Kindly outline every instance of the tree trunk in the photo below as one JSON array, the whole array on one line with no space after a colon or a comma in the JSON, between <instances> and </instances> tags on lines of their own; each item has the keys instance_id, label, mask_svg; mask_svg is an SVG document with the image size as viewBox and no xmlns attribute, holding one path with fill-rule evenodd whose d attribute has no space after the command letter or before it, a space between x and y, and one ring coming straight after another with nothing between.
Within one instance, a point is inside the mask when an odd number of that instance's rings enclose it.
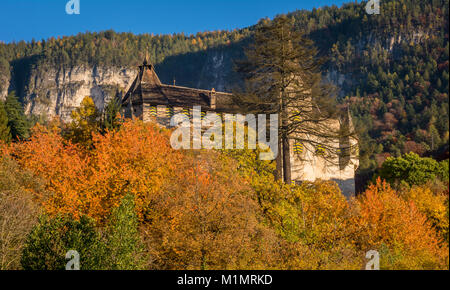
<instances>
[{"instance_id":1,"label":"tree trunk","mask_svg":"<svg viewBox=\"0 0 450 290\"><path fill-rule=\"evenodd\" d=\"M278 142L278 154L276 158L276 164L275 179L278 180L283 180L283 163L282 154L283 156L282 148L282 144L280 139Z\"/></svg>"},{"instance_id":2,"label":"tree trunk","mask_svg":"<svg viewBox=\"0 0 450 290\"><path fill-rule=\"evenodd\" d=\"M288 111L286 105L286 96L283 90L280 94L280 107L281 117L279 122L281 123L281 139L278 143L282 143L282 163L283 179L285 184L291 184L290 153L290 149L288 136L286 131L288 126Z\"/></svg>"},{"instance_id":3,"label":"tree trunk","mask_svg":"<svg viewBox=\"0 0 450 290\"><path fill-rule=\"evenodd\" d=\"M291 184L291 174L290 155L290 151L289 140L287 136L283 136L282 138L283 146L282 145L283 148L282 153L283 151L282 157L283 155L283 168L284 182L287 184Z\"/></svg>"}]
</instances>

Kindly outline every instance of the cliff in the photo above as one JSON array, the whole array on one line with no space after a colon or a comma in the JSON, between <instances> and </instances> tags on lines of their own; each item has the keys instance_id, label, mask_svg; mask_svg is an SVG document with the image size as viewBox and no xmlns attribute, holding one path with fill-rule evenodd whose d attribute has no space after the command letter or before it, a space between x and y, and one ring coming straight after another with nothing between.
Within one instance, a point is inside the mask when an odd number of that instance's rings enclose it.
<instances>
[{"instance_id":1,"label":"cliff","mask_svg":"<svg viewBox=\"0 0 450 290\"><path fill-rule=\"evenodd\" d=\"M135 69L125 68L110 68L78 66L68 69L45 66L36 68L32 70L24 88L23 98L25 114L44 115L50 118L57 115L66 121L70 120L70 114L73 109L78 106L85 96L91 96L99 109L102 110L106 102L122 90L126 90L136 73Z\"/></svg>"}]
</instances>

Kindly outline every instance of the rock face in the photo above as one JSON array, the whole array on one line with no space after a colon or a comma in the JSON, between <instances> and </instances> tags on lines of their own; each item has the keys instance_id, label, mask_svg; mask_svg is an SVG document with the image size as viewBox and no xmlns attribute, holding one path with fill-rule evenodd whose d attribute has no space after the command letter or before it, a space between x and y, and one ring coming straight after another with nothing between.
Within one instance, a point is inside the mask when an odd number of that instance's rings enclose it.
<instances>
[{"instance_id":1,"label":"rock face","mask_svg":"<svg viewBox=\"0 0 450 290\"><path fill-rule=\"evenodd\" d=\"M225 51L222 50L211 53L207 56L206 61L201 70L200 77L196 86L198 88L209 89L214 88L218 91L227 91L229 85L228 83L229 79L227 79L228 75L232 69L231 65L232 61L229 54Z\"/></svg>"},{"instance_id":2,"label":"rock face","mask_svg":"<svg viewBox=\"0 0 450 290\"><path fill-rule=\"evenodd\" d=\"M58 115L63 121L70 121L70 112L79 105L85 96L92 97L98 109L102 110L109 99L122 91L126 92L138 71L137 67L130 68L126 67L121 68L78 66L70 68L58 68L46 65L32 67L24 84L22 98L26 114L41 115L51 118ZM197 88L213 87L219 90L223 90L229 85L226 76L231 69L232 63L228 54L221 51L209 54L202 63L195 64L197 71L201 72L196 83ZM5 85L0 88L0 98L6 98L9 80L4 80ZM184 81L179 83L184 86Z\"/></svg>"},{"instance_id":3,"label":"rock face","mask_svg":"<svg viewBox=\"0 0 450 290\"><path fill-rule=\"evenodd\" d=\"M69 69L58 69L51 67L42 67L33 69L24 89L24 94L23 101L26 114L43 115L49 118L58 115L64 121L70 121L70 114L73 109L78 107L84 97L88 96L92 97L97 107L102 110L106 102L118 93L127 89L136 73L136 69L120 68L82 67L80 66Z\"/></svg>"},{"instance_id":4,"label":"rock face","mask_svg":"<svg viewBox=\"0 0 450 290\"><path fill-rule=\"evenodd\" d=\"M8 89L10 81L10 78L6 76L0 75L0 100L5 100L6 97L8 93Z\"/></svg>"}]
</instances>

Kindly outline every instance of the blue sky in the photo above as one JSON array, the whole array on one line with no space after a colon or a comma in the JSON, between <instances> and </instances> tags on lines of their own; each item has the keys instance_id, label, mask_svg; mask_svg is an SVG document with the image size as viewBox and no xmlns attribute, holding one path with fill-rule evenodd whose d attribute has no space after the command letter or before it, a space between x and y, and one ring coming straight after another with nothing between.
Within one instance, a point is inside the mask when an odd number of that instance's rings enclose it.
<instances>
[{"instance_id":1,"label":"blue sky","mask_svg":"<svg viewBox=\"0 0 450 290\"><path fill-rule=\"evenodd\" d=\"M340 6L349 0L211 0L123 0L80 0L80 15L68 15L65 10L66 4L69 0L0 0L0 41L7 42L24 40L29 41L33 38L37 40L54 36L74 35L80 32L113 29L118 32L149 33L162 34L183 32L187 34L218 29L223 30L246 27L256 23L260 19L264 17L272 17L278 14L294 11L298 9L310 9L334 4Z\"/></svg>"}]
</instances>

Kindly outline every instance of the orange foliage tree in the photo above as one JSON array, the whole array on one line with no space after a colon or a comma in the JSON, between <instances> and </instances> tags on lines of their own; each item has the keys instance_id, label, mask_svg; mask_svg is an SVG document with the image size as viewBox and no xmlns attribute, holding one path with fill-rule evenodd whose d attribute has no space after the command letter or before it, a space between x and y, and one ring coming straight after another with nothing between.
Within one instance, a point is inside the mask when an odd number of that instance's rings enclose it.
<instances>
[{"instance_id":1,"label":"orange foliage tree","mask_svg":"<svg viewBox=\"0 0 450 290\"><path fill-rule=\"evenodd\" d=\"M170 184L154 204L154 212L158 213L158 218L148 222L145 233L151 256L155 257L154 263L156 268L161 269L261 269L276 264L272 251L273 245L276 245L277 239L274 233L260 223L261 216L256 201L251 198L250 189L244 180L238 176L236 168L237 164L230 159L221 155L217 155L212 152L203 152L199 154L193 154L186 161L181 169L179 182Z\"/></svg>"},{"instance_id":2,"label":"orange foliage tree","mask_svg":"<svg viewBox=\"0 0 450 290\"><path fill-rule=\"evenodd\" d=\"M358 230L355 240L363 251L376 250L380 252L380 267L387 269L427 269L448 268L448 245L442 245L438 235L425 215L421 213L413 201L404 199L387 183L378 179L376 183L369 186L365 193L354 202L358 213L351 222Z\"/></svg>"},{"instance_id":3,"label":"orange foliage tree","mask_svg":"<svg viewBox=\"0 0 450 290\"><path fill-rule=\"evenodd\" d=\"M448 268L448 243L442 241L436 230L448 233L448 225L445 221L446 201L448 218L448 198L415 188L404 193L394 190L386 183L379 180L356 199L347 201L334 183L319 181L297 185L287 185L273 181L273 165L260 163L254 155L246 151L234 155L216 151L178 151L171 148L169 140L170 131L151 123L145 124L139 121L126 121L118 130L92 134L92 146L77 145L63 138L57 126L44 127L37 124L29 141L1 145L2 153L14 159L25 169L44 180L46 193L28 188L42 204L48 215L72 214L76 217L87 215L94 218L100 225L104 224L125 195L131 194L134 198L142 234L150 258L147 267L153 269L245 269L266 268L283 269L360 269L364 267L365 251L379 250L381 267L387 269L424 269Z\"/></svg>"},{"instance_id":4,"label":"orange foliage tree","mask_svg":"<svg viewBox=\"0 0 450 290\"><path fill-rule=\"evenodd\" d=\"M107 132L104 136L97 133L93 135L93 149L88 151L78 145L75 145L61 137L60 132L56 129L49 129L39 125L34 128L32 137L29 142L17 143L12 144L6 151L16 159L23 167L44 178L47 182L47 189L55 193L42 201L45 208L49 214L70 213L76 216L85 214L102 222L107 217L111 209L118 206L122 197L128 193L135 194L139 217L144 218L150 197L156 194L177 166L183 156L171 149L165 132L161 132L154 126L128 122L117 132Z\"/></svg>"},{"instance_id":5,"label":"orange foliage tree","mask_svg":"<svg viewBox=\"0 0 450 290\"><path fill-rule=\"evenodd\" d=\"M32 136L30 140L26 142L13 143L8 147L3 147L4 153L12 156L24 168L28 169L34 174L46 180L46 189L56 194L44 196L35 191L36 196L48 211L50 213L70 212L79 217L82 200L79 198L81 194L80 189L83 185L88 183L88 178L86 171L88 165L89 159L84 156L78 146L64 140L56 127L49 129L40 125L36 125L32 131Z\"/></svg>"},{"instance_id":6,"label":"orange foliage tree","mask_svg":"<svg viewBox=\"0 0 450 290\"><path fill-rule=\"evenodd\" d=\"M426 216L428 220L447 244L449 241L449 194L448 187L438 185L430 183L418 186L414 186L400 190L400 196L406 200L414 202L420 212Z\"/></svg>"},{"instance_id":7,"label":"orange foliage tree","mask_svg":"<svg viewBox=\"0 0 450 290\"><path fill-rule=\"evenodd\" d=\"M259 207L252 198L246 181L238 175L237 165L232 159L221 154L184 152L172 150L169 140L169 131L152 124L145 124L139 121L126 121L118 131L109 131L103 135L94 132L90 149L80 145L75 145L61 137L58 129L50 129L37 125L29 142L17 143L4 146L4 153L14 157L22 167L26 168L46 181L46 188L53 193L46 197L39 197L49 215L72 213L76 217L87 215L96 219L100 225L106 222L113 208L118 206L124 195L131 194L135 197L136 209L151 259L149 268L166 269L262 268L270 263L271 247L265 245L271 241L276 244L276 236L260 223Z\"/></svg>"}]
</instances>

